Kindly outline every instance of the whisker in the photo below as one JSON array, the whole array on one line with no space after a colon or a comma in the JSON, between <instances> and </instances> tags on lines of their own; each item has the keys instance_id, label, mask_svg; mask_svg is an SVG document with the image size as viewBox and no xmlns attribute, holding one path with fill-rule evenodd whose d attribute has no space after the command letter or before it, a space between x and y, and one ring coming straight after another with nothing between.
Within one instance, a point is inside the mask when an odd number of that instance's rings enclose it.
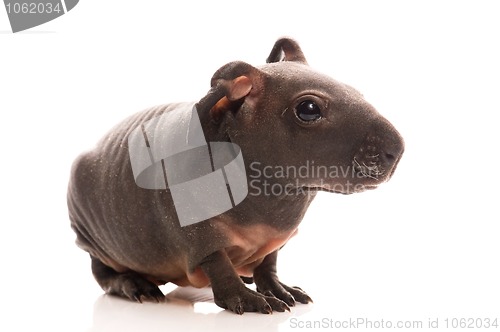
<instances>
[{"instance_id":1,"label":"whisker","mask_svg":"<svg viewBox=\"0 0 500 332\"><path fill-rule=\"evenodd\" d=\"M374 180L378 180L378 177L384 174L385 172L375 161L371 161L369 162L370 166L368 165L364 162L361 164L360 163L355 157L353 160L354 166L363 176L374 179Z\"/></svg>"}]
</instances>

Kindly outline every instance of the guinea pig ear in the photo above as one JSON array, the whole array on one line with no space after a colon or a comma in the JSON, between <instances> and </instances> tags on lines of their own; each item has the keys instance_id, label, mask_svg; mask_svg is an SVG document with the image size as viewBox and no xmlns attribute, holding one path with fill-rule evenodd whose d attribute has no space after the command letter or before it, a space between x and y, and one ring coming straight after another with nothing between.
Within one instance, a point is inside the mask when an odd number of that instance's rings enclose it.
<instances>
[{"instance_id":1,"label":"guinea pig ear","mask_svg":"<svg viewBox=\"0 0 500 332\"><path fill-rule=\"evenodd\" d=\"M292 39L288 38L282 38L277 40L271 52L266 61L268 63L272 63L284 61L289 61L302 63L307 64L305 57L300 47L296 41Z\"/></svg>"},{"instance_id":2,"label":"guinea pig ear","mask_svg":"<svg viewBox=\"0 0 500 332\"><path fill-rule=\"evenodd\" d=\"M244 62L239 61L229 63L219 69L213 76L211 82L211 89L204 98L199 101L197 108L202 112L209 111L214 120L219 120L226 111L238 109L245 100L252 102L252 98L262 90L264 78L265 74L256 68Z\"/></svg>"}]
</instances>

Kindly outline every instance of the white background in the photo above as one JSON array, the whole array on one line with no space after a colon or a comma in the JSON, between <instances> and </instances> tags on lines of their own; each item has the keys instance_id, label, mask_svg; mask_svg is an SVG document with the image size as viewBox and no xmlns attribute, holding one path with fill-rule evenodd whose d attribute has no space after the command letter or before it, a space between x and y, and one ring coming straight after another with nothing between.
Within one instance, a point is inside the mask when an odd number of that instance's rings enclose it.
<instances>
[{"instance_id":1,"label":"white background","mask_svg":"<svg viewBox=\"0 0 500 332\"><path fill-rule=\"evenodd\" d=\"M53 21L23 33L12 34L4 8L0 8L0 196L0 282L2 302L0 330L45 331L172 331L176 330L285 331L312 320L333 319L338 321L361 318L377 321L421 320L438 319L442 328L446 318L500 318L500 252L498 114L500 110L500 32L499 7L495 1L197 1L111 1L82 0L71 12ZM178 299L165 304L136 304L104 296L91 275L88 256L75 246L67 215L65 196L70 166L74 157L91 146L118 121L141 109L161 103L199 100L208 90L212 73L227 61L242 60L255 65L263 64L275 40L284 34L298 39L311 66L359 89L372 104L394 124L406 139L406 152L393 179L376 191L350 196L320 194L304 219L299 234L282 251L279 266L282 281L305 288L316 303L298 306L290 313L267 315L247 314L240 318L209 303L191 303Z\"/></svg>"}]
</instances>

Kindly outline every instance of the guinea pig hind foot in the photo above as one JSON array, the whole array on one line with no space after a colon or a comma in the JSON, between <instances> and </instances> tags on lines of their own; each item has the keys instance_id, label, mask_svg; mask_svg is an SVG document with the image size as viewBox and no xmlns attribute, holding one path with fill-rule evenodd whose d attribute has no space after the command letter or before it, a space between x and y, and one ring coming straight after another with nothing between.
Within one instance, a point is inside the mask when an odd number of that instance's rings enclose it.
<instances>
[{"instance_id":1,"label":"guinea pig hind foot","mask_svg":"<svg viewBox=\"0 0 500 332\"><path fill-rule=\"evenodd\" d=\"M92 271L96 280L101 287L107 294L119 296L130 300L142 303L143 301L156 302L163 302L166 298L157 285L156 285L139 274L135 272L131 271L120 273L104 264L98 259L92 256Z\"/></svg>"}]
</instances>

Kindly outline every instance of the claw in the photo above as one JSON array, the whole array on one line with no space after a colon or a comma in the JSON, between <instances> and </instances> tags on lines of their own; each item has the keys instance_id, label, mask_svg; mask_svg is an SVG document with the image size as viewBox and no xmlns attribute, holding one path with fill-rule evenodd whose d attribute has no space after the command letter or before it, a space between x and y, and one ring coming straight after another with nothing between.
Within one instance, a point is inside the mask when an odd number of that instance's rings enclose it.
<instances>
[{"instance_id":1,"label":"claw","mask_svg":"<svg viewBox=\"0 0 500 332\"><path fill-rule=\"evenodd\" d=\"M264 314L272 314L273 310L269 304L264 305L261 309L260 312Z\"/></svg>"},{"instance_id":2,"label":"claw","mask_svg":"<svg viewBox=\"0 0 500 332\"><path fill-rule=\"evenodd\" d=\"M284 312L285 310L290 311L290 309L288 305L284 302L276 298L268 298L266 299L271 306L273 310L280 312Z\"/></svg>"},{"instance_id":3,"label":"claw","mask_svg":"<svg viewBox=\"0 0 500 332\"><path fill-rule=\"evenodd\" d=\"M290 294L289 293L289 298L287 299L283 299L283 300L287 305L292 307L296 305L294 297Z\"/></svg>"},{"instance_id":4,"label":"claw","mask_svg":"<svg viewBox=\"0 0 500 332\"><path fill-rule=\"evenodd\" d=\"M244 311L243 307L241 303L242 302L238 303L235 307L233 311L237 314L239 315L243 315Z\"/></svg>"},{"instance_id":5,"label":"claw","mask_svg":"<svg viewBox=\"0 0 500 332\"><path fill-rule=\"evenodd\" d=\"M302 294L304 295L300 297L302 298L298 300L300 303L304 304L313 303L313 301L308 295L304 294Z\"/></svg>"}]
</instances>

